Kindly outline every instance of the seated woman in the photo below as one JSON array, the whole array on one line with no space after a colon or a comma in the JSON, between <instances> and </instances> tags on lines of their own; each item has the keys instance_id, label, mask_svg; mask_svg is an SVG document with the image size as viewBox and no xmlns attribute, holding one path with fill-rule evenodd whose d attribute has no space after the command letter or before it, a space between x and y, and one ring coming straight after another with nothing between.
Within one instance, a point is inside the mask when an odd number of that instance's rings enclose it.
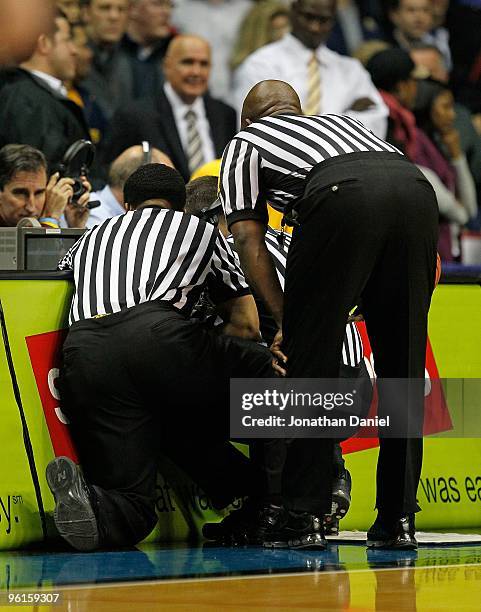
<instances>
[{"instance_id":1,"label":"seated woman","mask_svg":"<svg viewBox=\"0 0 481 612\"><path fill-rule=\"evenodd\" d=\"M441 217L439 251L443 261L453 261L453 254L459 255L457 236L460 227L476 214L477 207L475 187L467 162L459 143L459 135L454 128L455 114L452 95L447 86L430 80L417 80L414 63L407 52L392 48L378 52L371 57L366 66L389 111L387 140L403 152L409 159L417 164L430 182L436 193ZM455 235L454 242L451 237L453 231Z\"/></svg>"},{"instance_id":2,"label":"seated woman","mask_svg":"<svg viewBox=\"0 0 481 612\"><path fill-rule=\"evenodd\" d=\"M441 213L439 250L442 260L449 261L460 258L459 241L460 226L468 222L477 212L476 188L465 156L461 148L459 133L454 126L455 117L454 98L448 86L432 80L427 79L419 82L414 112L418 127L428 136L431 146L422 148L418 147L416 162L428 168L427 177L435 188ZM438 186L433 185L437 179Z\"/></svg>"}]
</instances>

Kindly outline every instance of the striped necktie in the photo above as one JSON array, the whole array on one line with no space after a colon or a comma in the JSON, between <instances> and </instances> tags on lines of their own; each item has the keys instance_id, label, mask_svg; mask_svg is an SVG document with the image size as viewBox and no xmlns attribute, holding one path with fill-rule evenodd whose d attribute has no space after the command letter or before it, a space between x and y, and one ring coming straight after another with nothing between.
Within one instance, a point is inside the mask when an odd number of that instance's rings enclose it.
<instances>
[{"instance_id":1,"label":"striped necktie","mask_svg":"<svg viewBox=\"0 0 481 612\"><path fill-rule=\"evenodd\" d=\"M185 115L185 119L187 123L187 156L189 168L191 174L204 163L204 157L202 147L202 143L199 132L197 128L197 114L190 108Z\"/></svg>"},{"instance_id":2,"label":"striped necktie","mask_svg":"<svg viewBox=\"0 0 481 612\"><path fill-rule=\"evenodd\" d=\"M321 83L319 65L319 61L315 53L313 53L308 63L308 91L307 102L304 111L306 115L314 115L320 113L321 91Z\"/></svg>"}]
</instances>

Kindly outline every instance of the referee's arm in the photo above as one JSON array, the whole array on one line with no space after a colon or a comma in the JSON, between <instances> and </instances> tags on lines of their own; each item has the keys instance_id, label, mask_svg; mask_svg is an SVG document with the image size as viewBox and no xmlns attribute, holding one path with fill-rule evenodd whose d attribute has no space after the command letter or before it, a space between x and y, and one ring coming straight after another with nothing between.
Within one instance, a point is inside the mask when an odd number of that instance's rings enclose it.
<instances>
[{"instance_id":1,"label":"referee's arm","mask_svg":"<svg viewBox=\"0 0 481 612\"><path fill-rule=\"evenodd\" d=\"M267 309L273 317L278 328L281 328L283 312L283 294L272 258L265 244L265 237L266 227L263 222L252 220L236 221L230 228L234 238L236 250L239 256L242 268L245 274L247 281L255 293L264 303Z\"/></svg>"},{"instance_id":2,"label":"referee's arm","mask_svg":"<svg viewBox=\"0 0 481 612\"><path fill-rule=\"evenodd\" d=\"M250 143L234 138L225 149L222 161L220 187L220 195L229 228L234 238L235 248L248 283L256 295L262 300L280 330L282 324L283 306L283 294L272 258L265 244L265 236L267 225L267 213L265 201L260 194L259 179L261 171L259 154Z\"/></svg>"},{"instance_id":3,"label":"referee's arm","mask_svg":"<svg viewBox=\"0 0 481 612\"><path fill-rule=\"evenodd\" d=\"M215 231L217 235L211 264L212 276L208 283L208 291L210 297L216 306L216 311L225 323L221 327L222 333L260 342L261 338L259 326L259 319L256 304L233 252L222 234L216 229Z\"/></svg>"}]
</instances>

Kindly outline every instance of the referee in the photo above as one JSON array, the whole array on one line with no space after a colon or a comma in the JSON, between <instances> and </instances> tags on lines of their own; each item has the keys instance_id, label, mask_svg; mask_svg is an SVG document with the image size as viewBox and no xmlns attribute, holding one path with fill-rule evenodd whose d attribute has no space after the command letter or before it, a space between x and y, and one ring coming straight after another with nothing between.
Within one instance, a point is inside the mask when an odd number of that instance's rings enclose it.
<instances>
[{"instance_id":1,"label":"referee","mask_svg":"<svg viewBox=\"0 0 481 612\"><path fill-rule=\"evenodd\" d=\"M78 550L93 550L100 547L133 545L147 536L155 525L155 486L160 452L168 455L204 489L216 507L224 507L240 495L252 494L256 476L246 460L240 461L228 441L229 378L234 374L242 377L267 376L272 373L270 351L247 339L259 339L258 320L255 303L229 245L213 225L181 212L185 202L185 186L179 172L161 164L147 164L138 169L127 181L123 189L129 212L105 221L82 236L60 263L58 268L74 270L75 290L70 315L71 324L63 350L64 363L61 374L62 400L86 479L68 458L58 457L47 466L47 481L57 502L54 517L59 533ZM223 335L205 330L188 318L206 283L225 322ZM223 476L224 464L230 465L232 472Z\"/></svg>"},{"instance_id":2,"label":"referee","mask_svg":"<svg viewBox=\"0 0 481 612\"><path fill-rule=\"evenodd\" d=\"M379 378L424 379L427 318L435 278L438 208L434 192L422 174L395 148L369 132L359 121L340 115L303 116L297 93L283 81L262 81L251 90L244 101L240 131L227 146L222 159L220 196L247 281L273 315L279 330L272 348L278 361L276 368L290 377L337 378L345 325L349 310L361 299ZM368 547L416 548L414 514L418 509L416 494L422 462L422 384L413 392L401 392L389 406L381 392L379 413L404 414L419 437L381 438L377 477L377 520L368 532ZM331 474L332 440L288 440L279 461L283 463L284 482L289 482L320 454L325 458L326 476L317 483L324 503L307 500L303 509L317 515L329 512ZM284 297L264 239L267 220L267 200L296 225L288 257Z\"/></svg>"},{"instance_id":3,"label":"referee","mask_svg":"<svg viewBox=\"0 0 481 612\"><path fill-rule=\"evenodd\" d=\"M190 181L186 187L187 194L185 212L201 217L217 226L228 242L234 246L233 237L229 233L221 205L217 197L218 187L218 179L214 176L204 176ZM333 460L334 462L331 512L323 518L326 535L337 535L339 520L345 516L350 507L351 477L345 466L340 445L335 443ZM369 377L363 358L363 349L362 340L354 321L349 321L345 328L340 366L340 377L354 379L362 376L366 381ZM288 234L282 235L279 231L267 225L265 239L266 246L272 258L281 287L284 290L285 281L286 261L292 237ZM261 301L254 295L259 315L260 329L264 343L271 345L277 330L274 320ZM210 528L204 528L204 533L208 538L214 530ZM205 298L202 303L204 312L210 310ZM370 404L371 398L368 393L365 403ZM213 539L217 539L217 534L213 533Z\"/></svg>"}]
</instances>

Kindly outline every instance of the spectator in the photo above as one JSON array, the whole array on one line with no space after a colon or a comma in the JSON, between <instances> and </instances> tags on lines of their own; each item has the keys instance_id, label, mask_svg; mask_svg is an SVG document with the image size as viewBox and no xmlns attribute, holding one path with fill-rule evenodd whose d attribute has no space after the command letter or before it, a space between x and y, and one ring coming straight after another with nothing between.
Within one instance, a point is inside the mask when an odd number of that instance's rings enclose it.
<instances>
[{"instance_id":1,"label":"spectator","mask_svg":"<svg viewBox=\"0 0 481 612\"><path fill-rule=\"evenodd\" d=\"M10 143L28 144L42 151L45 155L51 167L59 163L68 147L76 140L89 137L89 132L82 110L74 103L68 99L64 82L71 81L75 76L76 48L71 39L70 25L62 13L58 13L49 30L39 36L33 55L17 69L12 69L5 74L5 83L0 92L0 147Z\"/></svg>"},{"instance_id":2,"label":"spectator","mask_svg":"<svg viewBox=\"0 0 481 612\"><path fill-rule=\"evenodd\" d=\"M179 35L175 37L169 46L164 62L165 83L155 98L137 101L120 109L113 120L111 138L108 150L108 159L112 160L127 148L147 139L155 147L165 152L186 181L195 169L204 163L220 157L225 146L236 131L236 115L234 110L222 102L211 97L207 93L210 71L210 47L206 41L196 36Z\"/></svg>"},{"instance_id":3,"label":"spectator","mask_svg":"<svg viewBox=\"0 0 481 612\"><path fill-rule=\"evenodd\" d=\"M232 80L231 76L230 65L233 49L242 21L254 3L250 0L177 0L173 17L173 24L182 32L195 34L207 40L211 46L213 62L210 88L212 95L229 103L231 99Z\"/></svg>"},{"instance_id":4,"label":"spectator","mask_svg":"<svg viewBox=\"0 0 481 612\"><path fill-rule=\"evenodd\" d=\"M337 0L337 19L332 31L326 44L332 50L345 55L353 55L354 51L362 44L365 39L380 38L382 37L380 29L372 18L365 19L362 13L364 8L361 3L351 0Z\"/></svg>"},{"instance_id":5,"label":"spectator","mask_svg":"<svg viewBox=\"0 0 481 612\"><path fill-rule=\"evenodd\" d=\"M48 181L47 172L47 161L44 155L38 150L28 145L9 144L0 149L0 227L14 227L25 217L36 219L47 228L58 228L60 218L64 213L68 227L84 227L88 216L87 204L89 199L90 185L84 182L87 192L79 198L78 204L72 204L73 188L73 180L69 178L59 178L58 173L53 174Z\"/></svg>"},{"instance_id":6,"label":"spectator","mask_svg":"<svg viewBox=\"0 0 481 612\"><path fill-rule=\"evenodd\" d=\"M388 49L373 56L367 66L373 79L390 111L387 140L406 153L409 159L417 164L430 182L436 193L439 209L442 216L440 234L441 238L438 249L444 261L452 260L451 251L450 222L465 224L476 207L473 181L464 156L455 151L456 159L452 167L433 141L434 129L420 130L416 123L416 119L412 112L415 106L418 87L418 82L413 78L415 65L409 55L401 49ZM422 125L428 125L422 116Z\"/></svg>"},{"instance_id":7,"label":"spectator","mask_svg":"<svg viewBox=\"0 0 481 612\"><path fill-rule=\"evenodd\" d=\"M471 173L476 185L477 197L477 201L481 202L481 134L477 131L475 123L475 118L467 107L462 104L456 103L455 106L456 117L454 125L460 136L461 147L467 159ZM423 67L428 70L430 76L434 79L443 83L447 83L449 78L449 73L445 70L440 53L436 47L430 46L416 47L411 50L411 56L416 64ZM481 229L481 211L478 210L478 218L469 222L467 227L477 230Z\"/></svg>"},{"instance_id":8,"label":"spectator","mask_svg":"<svg viewBox=\"0 0 481 612\"><path fill-rule=\"evenodd\" d=\"M474 113L481 114L481 4L480 0L458 0L451 3L447 19L447 26L449 30L452 55L453 59L453 70L451 74L451 80L456 99L464 104Z\"/></svg>"},{"instance_id":9,"label":"spectator","mask_svg":"<svg viewBox=\"0 0 481 612\"><path fill-rule=\"evenodd\" d=\"M133 91L133 85L129 57L120 49L120 42L126 30L129 4L129 0L85 0L83 16L86 23L90 46L94 53L92 67L89 74L84 80L82 84L95 98L107 119L111 119L120 101L125 101L131 99Z\"/></svg>"},{"instance_id":10,"label":"spectator","mask_svg":"<svg viewBox=\"0 0 481 612\"><path fill-rule=\"evenodd\" d=\"M418 150L418 135L414 116L411 111L415 103L417 88L414 72L415 66L408 53L400 49L392 48L375 53L367 63L367 68L389 111L388 126L386 140L402 151L411 161L415 161Z\"/></svg>"},{"instance_id":11,"label":"spectator","mask_svg":"<svg viewBox=\"0 0 481 612\"><path fill-rule=\"evenodd\" d=\"M387 111L378 92L372 83L369 75L357 60L340 55L328 49L325 44L334 24L336 4L334 0L296 0L291 6L291 22L292 32L286 35L279 41L263 47L247 58L235 73L235 93L236 105L240 108L246 94L258 81L271 79L282 80L290 83L299 95L306 114L332 113L347 114L359 120L381 138L385 135Z\"/></svg>"},{"instance_id":12,"label":"spectator","mask_svg":"<svg viewBox=\"0 0 481 612\"><path fill-rule=\"evenodd\" d=\"M125 213L123 189L126 181L132 173L145 162L143 149L139 144L126 150L111 164L108 177L108 184L100 191L91 194L91 201L100 201L100 207L92 209L86 227L91 228L112 217ZM174 167L170 158L159 150L154 148L151 152L151 162L167 165L172 168Z\"/></svg>"},{"instance_id":13,"label":"spectator","mask_svg":"<svg viewBox=\"0 0 481 612\"><path fill-rule=\"evenodd\" d=\"M77 23L80 19L80 7L79 0L56 0L56 3L59 9L64 13L68 20L70 24Z\"/></svg>"},{"instance_id":14,"label":"spectator","mask_svg":"<svg viewBox=\"0 0 481 612\"><path fill-rule=\"evenodd\" d=\"M449 36L448 32L445 28L438 25L435 28L435 20L431 0L392 0L389 15L390 19L394 26L394 29L392 34L394 42L402 49L409 51L413 45L421 43L434 45L439 49L443 56L445 67L450 71L452 62L449 44ZM437 13L437 18L439 21L439 13Z\"/></svg>"},{"instance_id":15,"label":"spectator","mask_svg":"<svg viewBox=\"0 0 481 612\"><path fill-rule=\"evenodd\" d=\"M277 0L259 0L246 15L240 27L239 32L232 56L231 63L232 70L234 70L252 53L261 47L265 45L278 40L284 36L290 29L289 12L285 4Z\"/></svg>"},{"instance_id":16,"label":"spectator","mask_svg":"<svg viewBox=\"0 0 481 612\"><path fill-rule=\"evenodd\" d=\"M102 146L102 141L108 127L108 122L94 95L81 84L91 72L93 57L93 52L88 43L88 39L85 26L82 22L77 22L71 25L73 39L77 49L76 58L76 66L74 80L68 83L68 97L82 108L89 128L90 135L90 139L98 148Z\"/></svg>"},{"instance_id":17,"label":"spectator","mask_svg":"<svg viewBox=\"0 0 481 612\"><path fill-rule=\"evenodd\" d=\"M432 81L426 80L419 83L415 112L418 125L436 145L440 161L440 168L443 161L443 172L438 174L450 191L456 194L460 203L464 209L466 217L462 225L477 214L477 205L474 181L469 169L466 158L461 147L460 136L454 125L456 114L454 107L454 100L451 90L445 85ZM451 225L448 230L443 222L440 226L440 237L439 252L443 261L449 261L460 256L458 235L459 231L459 225Z\"/></svg>"},{"instance_id":18,"label":"spectator","mask_svg":"<svg viewBox=\"0 0 481 612\"><path fill-rule=\"evenodd\" d=\"M434 45L421 43L416 43L411 48L409 52L412 59L417 66L426 70L427 71L426 78L429 77L439 82L448 83L449 79L449 72L445 65L442 54L438 48Z\"/></svg>"},{"instance_id":19,"label":"spectator","mask_svg":"<svg viewBox=\"0 0 481 612\"><path fill-rule=\"evenodd\" d=\"M163 81L163 77L161 65L170 41L177 33L171 24L172 0L131 0L127 32L122 41L122 47L128 55L131 62L133 78L133 92L134 98L153 96L159 89Z\"/></svg>"}]
</instances>

